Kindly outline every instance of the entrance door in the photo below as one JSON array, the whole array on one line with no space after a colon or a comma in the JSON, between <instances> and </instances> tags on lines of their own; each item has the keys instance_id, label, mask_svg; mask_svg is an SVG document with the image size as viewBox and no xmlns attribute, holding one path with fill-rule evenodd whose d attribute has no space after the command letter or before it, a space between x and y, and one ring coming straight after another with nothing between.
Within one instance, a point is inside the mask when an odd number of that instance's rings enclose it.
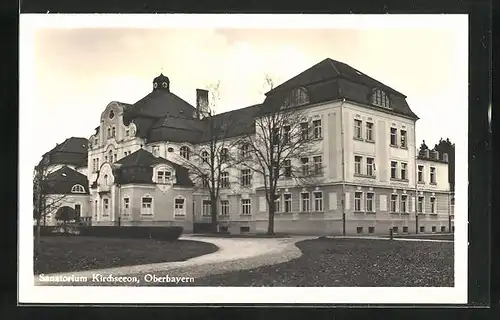
<instances>
[{"instance_id":1,"label":"entrance door","mask_svg":"<svg viewBox=\"0 0 500 320\"><path fill-rule=\"evenodd\" d=\"M81 211L81 205L79 204L75 204L75 219L76 221L80 221Z\"/></svg>"}]
</instances>

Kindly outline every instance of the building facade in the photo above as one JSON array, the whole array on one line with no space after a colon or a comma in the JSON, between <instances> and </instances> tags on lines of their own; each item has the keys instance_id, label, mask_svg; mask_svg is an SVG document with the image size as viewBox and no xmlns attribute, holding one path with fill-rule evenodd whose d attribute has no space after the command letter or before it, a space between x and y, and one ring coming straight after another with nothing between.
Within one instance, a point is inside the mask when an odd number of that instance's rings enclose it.
<instances>
[{"instance_id":1,"label":"building facade","mask_svg":"<svg viewBox=\"0 0 500 320\"><path fill-rule=\"evenodd\" d=\"M89 191L87 215L95 225L182 225L186 233L193 231L193 225L210 223L210 201L206 188L194 178L189 168L203 155L207 144L208 121L219 121L222 127L228 117L237 118L237 124L225 138L234 139L255 133L255 119L260 111L275 104L285 104L289 95L301 97L301 107L307 110L308 118L304 125L315 128L310 133L317 153L304 156L312 166L320 164L324 168L315 186L301 185L292 179L280 179L276 198L275 232L302 234L387 234L390 229L399 233L450 232L452 210L448 178L447 155L428 150L420 151L415 140L415 125L418 118L406 103L406 96L345 64L331 59L326 59L268 92L263 103L210 117L208 113L208 91L196 89L197 105L193 107L170 91L170 80L162 75L154 79L152 92L134 104L111 102L101 114L100 123L88 140L87 165L80 170L87 174ZM227 168L227 185L238 186L220 189L218 224L220 229L232 233L265 232L269 223L262 177L247 169ZM233 147L228 153L242 152Z\"/></svg>"}]
</instances>

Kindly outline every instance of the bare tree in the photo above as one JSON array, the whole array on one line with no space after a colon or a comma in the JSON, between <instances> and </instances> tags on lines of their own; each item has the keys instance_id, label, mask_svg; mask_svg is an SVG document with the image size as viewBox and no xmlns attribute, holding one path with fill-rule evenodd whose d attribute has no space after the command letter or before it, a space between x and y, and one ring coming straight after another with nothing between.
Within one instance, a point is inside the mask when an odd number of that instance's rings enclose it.
<instances>
[{"instance_id":1,"label":"bare tree","mask_svg":"<svg viewBox=\"0 0 500 320\"><path fill-rule=\"evenodd\" d=\"M196 185L207 191L210 198L211 218L211 229L213 232L217 231L218 202L221 189L230 187L229 182L229 173L228 171L232 164L231 150L234 145L234 139L230 139L230 134L237 124L237 117L233 112L217 114L217 108L220 97L220 81L218 83L207 88L210 93L210 98L208 102L208 110L206 111L203 120L205 128L203 142L192 151L193 156L192 160L184 164L189 170L191 176Z\"/></svg>"},{"instance_id":2,"label":"bare tree","mask_svg":"<svg viewBox=\"0 0 500 320\"><path fill-rule=\"evenodd\" d=\"M59 208L66 195L62 194L50 194L50 185L49 176L51 172L49 170L50 165L47 158L44 156L42 160L34 169L33 186L33 218L36 224L35 241L35 253L38 254L40 247L40 231L42 223L46 226L46 217Z\"/></svg>"},{"instance_id":3,"label":"bare tree","mask_svg":"<svg viewBox=\"0 0 500 320\"><path fill-rule=\"evenodd\" d=\"M307 186L314 185L323 174L323 161L313 138L321 137L321 127L314 128L309 121L306 111L302 106L308 103L308 96L301 96L299 91L292 91L292 94L286 95L267 104L265 101L255 119L255 133L244 137L239 140L239 147L243 150L248 150L249 158L243 158L239 163L241 167L249 169L263 178L265 195L268 206L268 234L274 234L274 227L275 202L277 198L276 191L281 178L292 179L295 185ZM274 88L273 80L267 75L265 82L270 91Z\"/></svg>"}]
</instances>

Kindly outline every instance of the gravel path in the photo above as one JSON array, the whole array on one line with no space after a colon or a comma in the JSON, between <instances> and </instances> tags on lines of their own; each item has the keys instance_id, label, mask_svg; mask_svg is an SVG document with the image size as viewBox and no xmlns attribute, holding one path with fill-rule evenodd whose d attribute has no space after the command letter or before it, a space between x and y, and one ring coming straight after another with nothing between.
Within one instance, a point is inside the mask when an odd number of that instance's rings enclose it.
<instances>
[{"instance_id":1,"label":"gravel path","mask_svg":"<svg viewBox=\"0 0 500 320\"><path fill-rule=\"evenodd\" d=\"M80 282L41 282L39 277L35 277L35 285L53 285L114 286L120 285L127 286L164 285L157 282L145 282L144 275L154 275L158 277L187 277L198 278L232 271L249 269L282 263L300 257L303 253L294 244L299 241L317 238L312 237L270 238L229 238L195 237L185 236L180 238L212 243L220 248L217 252L197 257L181 262L171 262L122 267L78 272L53 274L43 276L74 276L87 277L88 281ZM138 280L131 282L102 282L92 281L94 274L131 277Z\"/></svg>"}]
</instances>

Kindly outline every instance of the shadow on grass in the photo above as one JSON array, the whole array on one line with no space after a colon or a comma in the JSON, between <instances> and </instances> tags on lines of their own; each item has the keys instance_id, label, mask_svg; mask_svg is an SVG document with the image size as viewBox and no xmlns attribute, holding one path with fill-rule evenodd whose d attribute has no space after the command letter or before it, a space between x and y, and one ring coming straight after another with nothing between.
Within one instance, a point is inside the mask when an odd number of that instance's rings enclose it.
<instances>
[{"instance_id":1,"label":"shadow on grass","mask_svg":"<svg viewBox=\"0 0 500 320\"><path fill-rule=\"evenodd\" d=\"M147 239L123 239L79 236L75 237L41 237L40 254L35 259L34 274L79 271L164 262L182 261L214 252L220 249L213 244L192 240L162 241Z\"/></svg>"}]
</instances>

